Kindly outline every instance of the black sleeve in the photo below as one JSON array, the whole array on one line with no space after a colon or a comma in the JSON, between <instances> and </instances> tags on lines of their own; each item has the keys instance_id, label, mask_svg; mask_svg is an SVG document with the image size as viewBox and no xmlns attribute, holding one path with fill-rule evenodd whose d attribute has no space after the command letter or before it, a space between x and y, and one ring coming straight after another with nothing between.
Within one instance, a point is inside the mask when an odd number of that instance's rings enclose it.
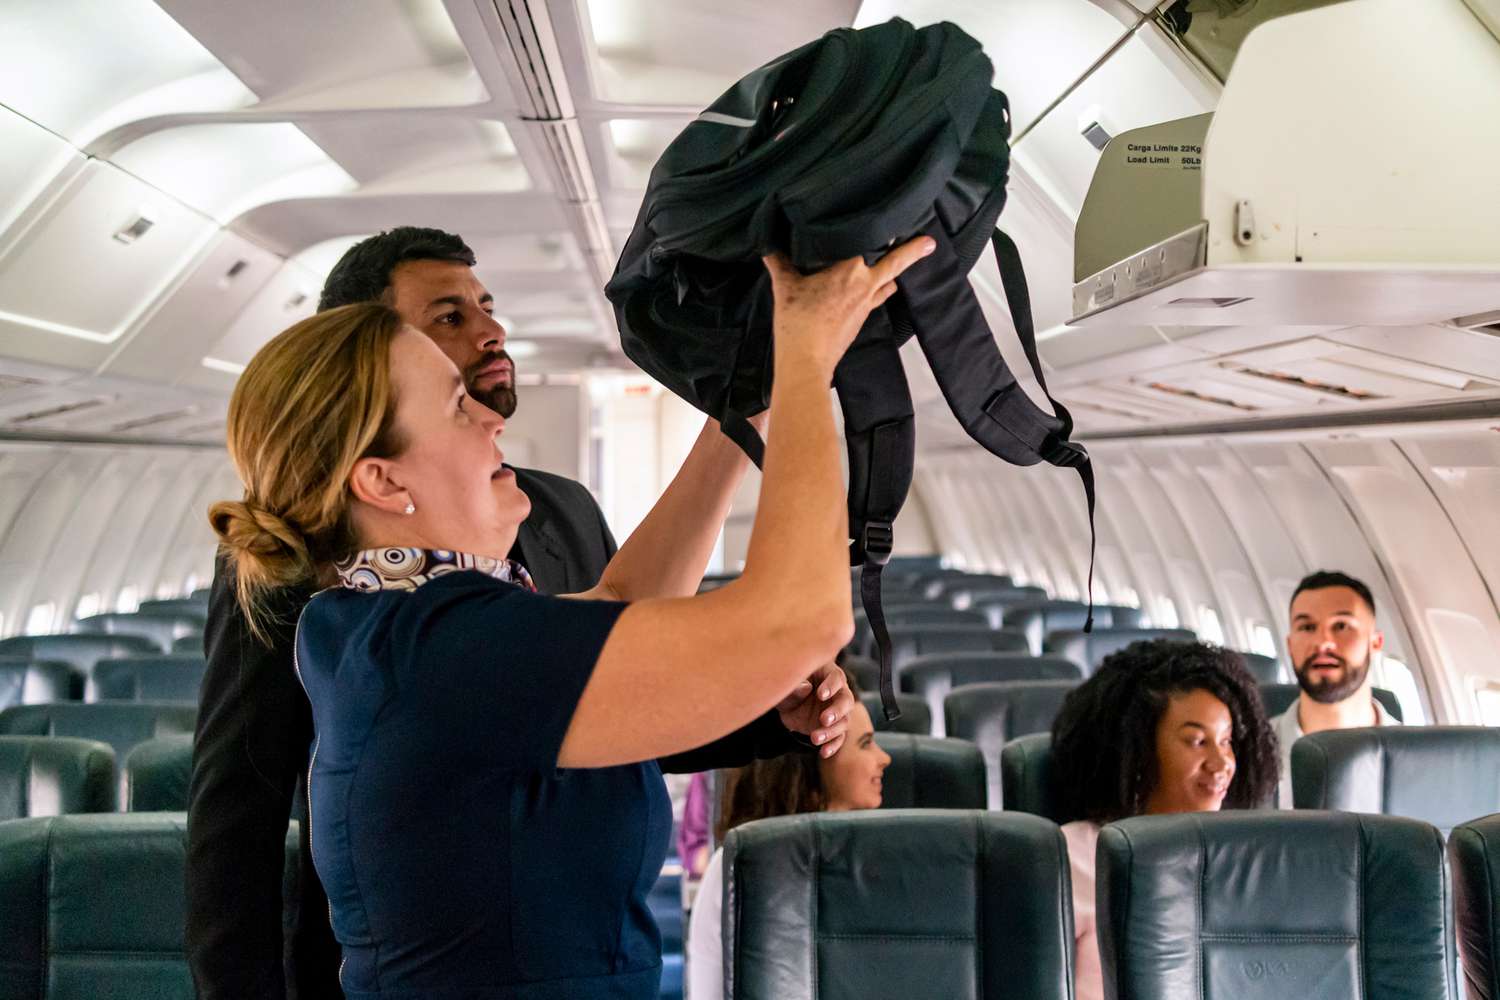
<instances>
[{"instance_id":1,"label":"black sleeve","mask_svg":"<svg viewBox=\"0 0 1500 1000\"><path fill-rule=\"evenodd\" d=\"M277 618L267 645L253 636L235 598L232 569L222 557L216 567L205 639L208 663L200 694L188 807L186 875L186 950L200 1000L281 1000L289 996L337 998L338 950L324 911L294 910L294 992L288 994L284 958L282 891L288 822L312 736L311 712L291 664L296 617L309 595L289 592L273 603ZM299 901L317 907L322 895L310 865L299 860Z\"/></svg>"},{"instance_id":2,"label":"black sleeve","mask_svg":"<svg viewBox=\"0 0 1500 1000\"><path fill-rule=\"evenodd\" d=\"M782 725L778 712L773 709L750 724L706 746L660 759L658 763L664 773L685 773L742 767L756 760L778 757L790 752L812 752L813 747L806 738L791 732Z\"/></svg>"}]
</instances>

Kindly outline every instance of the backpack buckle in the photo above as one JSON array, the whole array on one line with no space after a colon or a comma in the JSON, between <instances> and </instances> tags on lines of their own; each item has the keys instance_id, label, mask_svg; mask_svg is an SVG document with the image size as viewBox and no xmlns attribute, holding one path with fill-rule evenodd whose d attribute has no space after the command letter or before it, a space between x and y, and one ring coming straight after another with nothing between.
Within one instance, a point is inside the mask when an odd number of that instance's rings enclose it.
<instances>
[{"instance_id":1,"label":"backpack buckle","mask_svg":"<svg viewBox=\"0 0 1500 1000\"><path fill-rule=\"evenodd\" d=\"M1045 442L1039 452L1040 457L1052 466L1065 468L1081 466L1090 460L1087 451L1080 445L1070 441L1052 438Z\"/></svg>"},{"instance_id":2,"label":"backpack buckle","mask_svg":"<svg viewBox=\"0 0 1500 1000\"><path fill-rule=\"evenodd\" d=\"M859 546L864 562L883 566L889 563L892 553L894 537L891 523L887 521L872 521L866 523L859 539Z\"/></svg>"}]
</instances>

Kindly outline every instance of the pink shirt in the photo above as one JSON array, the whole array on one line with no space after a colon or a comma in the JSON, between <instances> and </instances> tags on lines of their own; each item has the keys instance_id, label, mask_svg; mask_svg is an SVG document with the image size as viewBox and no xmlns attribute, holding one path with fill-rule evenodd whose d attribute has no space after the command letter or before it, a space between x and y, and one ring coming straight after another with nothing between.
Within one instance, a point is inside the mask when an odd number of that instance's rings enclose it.
<instances>
[{"instance_id":1,"label":"pink shirt","mask_svg":"<svg viewBox=\"0 0 1500 1000\"><path fill-rule=\"evenodd\" d=\"M1071 872L1075 946L1075 1000L1103 1000L1102 973L1096 927L1095 876L1095 856L1100 827L1092 822L1079 821L1062 825L1061 830L1067 843Z\"/></svg>"}]
</instances>

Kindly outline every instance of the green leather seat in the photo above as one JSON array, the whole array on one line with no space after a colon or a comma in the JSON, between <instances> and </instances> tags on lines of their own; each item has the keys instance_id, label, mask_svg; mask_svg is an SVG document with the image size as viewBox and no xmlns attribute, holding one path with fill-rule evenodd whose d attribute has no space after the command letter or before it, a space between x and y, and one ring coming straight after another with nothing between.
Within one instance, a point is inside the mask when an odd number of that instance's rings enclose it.
<instances>
[{"instance_id":1,"label":"green leather seat","mask_svg":"<svg viewBox=\"0 0 1500 1000\"><path fill-rule=\"evenodd\" d=\"M723 935L727 999L741 1000L867 1000L938 998L945 1000L1061 1000L1072 997L1071 905L1066 847L1057 827L1033 817L992 813L917 810L897 813L871 812L805 814L749 823L730 832L725 844Z\"/></svg>"},{"instance_id":2,"label":"green leather seat","mask_svg":"<svg viewBox=\"0 0 1500 1000\"><path fill-rule=\"evenodd\" d=\"M912 625L908 626L895 626L890 629L892 648L892 669L898 677L907 664L921 656L937 653L980 652L1002 652L1029 653L1024 634L1005 630L994 630L985 625Z\"/></svg>"},{"instance_id":3,"label":"green leather seat","mask_svg":"<svg viewBox=\"0 0 1500 1000\"><path fill-rule=\"evenodd\" d=\"M186 816L182 813L119 813L18 820L0 824L0 964L0 997L42 1000L192 1000L196 995L184 953L184 867ZM292 824L285 842L287 879L294 877L297 845L296 824Z\"/></svg>"},{"instance_id":4,"label":"green leather seat","mask_svg":"<svg viewBox=\"0 0 1500 1000\"><path fill-rule=\"evenodd\" d=\"M85 690L85 701L173 701L197 704L206 662L201 656L157 655L98 661L91 670Z\"/></svg>"},{"instance_id":5,"label":"green leather seat","mask_svg":"<svg viewBox=\"0 0 1500 1000\"><path fill-rule=\"evenodd\" d=\"M1066 697L1076 686L1076 681L1041 680L972 684L956 688L943 701L947 736L973 742L979 747L985 763L989 804L994 808L1001 808L1003 783L1000 758L1004 745L1019 736L1050 732L1052 724Z\"/></svg>"},{"instance_id":6,"label":"green leather seat","mask_svg":"<svg viewBox=\"0 0 1500 1000\"><path fill-rule=\"evenodd\" d=\"M73 695L74 671L67 662L52 660L37 661L19 657L0 657L0 710L14 705L69 700Z\"/></svg>"},{"instance_id":7,"label":"green leather seat","mask_svg":"<svg viewBox=\"0 0 1500 1000\"><path fill-rule=\"evenodd\" d=\"M1024 653L1001 652L997 653L939 653L920 656L904 664L895 674L900 690L922 696L936 719L945 720L944 699L951 690L975 684L1011 681L1081 681L1082 675L1076 664L1057 656L1033 656ZM935 731L937 735L947 735L945 723Z\"/></svg>"},{"instance_id":8,"label":"green leather seat","mask_svg":"<svg viewBox=\"0 0 1500 1000\"><path fill-rule=\"evenodd\" d=\"M1500 813L1462 823L1449 836L1447 849L1452 873L1458 945L1462 962L1462 973L1470 1000L1497 1000L1500 996Z\"/></svg>"},{"instance_id":9,"label":"green leather seat","mask_svg":"<svg viewBox=\"0 0 1500 1000\"><path fill-rule=\"evenodd\" d=\"M1098 843L1096 876L1098 937L1106 994L1118 1000L1158 1000L1181 997L1283 1000L1307 997L1346 1000L1456 1000L1452 919L1442 837L1431 825L1407 818L1322 812L1233 811L1134 817L1103 827Z\"/></svg>"},{"instance_id":10,"label":"green leather seat","mask_svg":"<svg viewBox=\"0 0 1500 1000\"><path fill-rule=\"evenodd\" d=\"M123 803L125 811L185 811L192 766L193 738L191 733L148 740L137 745L126 758L123 769Z\"/></svg>"},{"instance_id":11,"label":"green leather seat","mask_svg":"<svg viewBox=\"0 0 1500 1000\"><path fill-rule=\"evenodd\" d=\"M171 614L197 618L206 622L208 615L208 601L191 598L178 598L176 599L154 599L140 601L136 613L163 614Z\"/></svg>"},{"instance_id":12,"label":"green leather seat","mask_svg":"<svg viewBox=\"0 0 1500 1000\"><path fill-rule=\"evenodd\" d=\"M1261 683L1259 688L1266 713L1270 719L1282 714L1300 697L1300 688L1297 684ZM1388 712L1397 720L1403 720L1403 713L1399 700L1393 692L1385 688L1372 687L1372 694L1384 710Z\"/></svg>"},{"instance_id":13,"label":"green leather seat","mask_svg":"<svg viewBox=\"0 0 1500 1000\"><path fill-rule=\"evenodd\" d=\"M1465 821L1500 811L1500 729L1486 727L1381 727L1324 731L1303 736L1292 748L1293 801L1296 809L1325 809L1404 816L1428 822L1446 833Z\"/></svg>"},{"instance_id":14,"label":"green leather seat","mask_svg":"<svg viewBox=\"0 0 1500 1000\"><path fill-rule=\"evenodd\" d=\"M0 820L82 813L112 812L116 807L116 762L114 753L107 744L89 740L44 736L0 736Z\"/></svg>"},{"instance_id":15,"label":"green leather seat","mask_svg":"<svg viewBox=\"0 0 1500 1000\"><path fill-rule=\"evenodd\" d=\"M1134 628L1097 628L1090 632L1084 632L1080 629L1056 631L1047 636L1045 647L1046 651L1068 658L1083 668L1085 675L1091 675L1105 657L1137 641L1159 639L1178 641L1194 641L1197 637L1192 631L1181 629Z\"/></svg>"},{"instance_id":16,"label":"green leather seat","mask_svg":"<svg viewBox=\"0 0 1500 1000\"><path fill-rule=\"evenodd\" d=\"M871 717L876 732L894 732L921 735L932 735L932 718L930 710L925 701L913 695L896 694L896 703L902 714L893 722L887 722L884 717L881 698L878 692L862 694L861 700Z\"/></svg>"},{"instance_id":17,"label":"green leather seat","mask_svg":"<svg viewBox=\"0 0 1500 1000\"><path fill-rule=\"evenodd\" d=\"M1066 814L1057 801L1051 775L1051 733L1038 733L1015 739L1003 746L1000 755L1002 807L1005 811L1026 813L1044 817L1059 825L1080 818Z\"/></svg>"},{"instance_id":18,"label":"green leather seat","mask_svg":"<svg viewBox=\"0 0 1500 1000\"><path fill-rule=\"evenodd\" d=\"M206 616L199 614L137 612L127 613L103 613L81 619L74 623L74 630L81 633L98 633L141 636L154 641L157 653L170 650L174 641L180 638L203 633Z\"/></svg>"},{"instance_id":19,"label":"green leather seat","mask_svg":"<svg viewBox=\"0 0 1500 1000\"><path fill-rule=\"evenodd\" d=\"M90 670L98 660L159 653L160 649L154 641L140 636L103 634L60 634L36 636L18 636L0 640L0 656L38 661L44 660L67 662L74 672L69 699L81 699L85 680Z\"/></svg>"},{"instance_id":20,"label":"green leather seat","mask_svg":"<svg viewBox=\"0 0 1500 1000\"><path fill-rule=\"evenodd\" d=\"M108 743L113 748L117 760L124 760L132 748L145 740L169 734L192 734L197 707L179 704L147 702L123 703L60 703L16 706L0 711L0 735L72 736Z\"/></svg>"},{"instance_id":21,"label":"green leather seat","mask_svg":"<svg viewBox=\"0 0 1500 1000\"><path fill-rule=\"evenodd\" d=\"M1260 654L1237 651L1257 683L1261 685L1279 685L1282 675L1282 663L1277 657Z\"/></svg>"},{"instance_id":22,"label":"green leather seat","mask_svg":"<svg viewBox=\"0 0 1500 1000\"><path fill-rule=\"evenodd\" d=\"M880 732L875 741L892 759L883 776L883 809L984 809L986 800L986 785L983 759L977 746L963 741L894 732Z\"/></svg>"}]
</instances>

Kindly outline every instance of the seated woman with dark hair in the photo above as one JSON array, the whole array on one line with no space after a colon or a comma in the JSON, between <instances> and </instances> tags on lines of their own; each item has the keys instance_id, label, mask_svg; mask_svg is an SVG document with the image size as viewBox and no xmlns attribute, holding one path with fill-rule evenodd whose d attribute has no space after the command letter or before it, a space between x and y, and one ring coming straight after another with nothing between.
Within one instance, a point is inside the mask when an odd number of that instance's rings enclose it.
<instances>
[{"instance_id":1,"label":"seated woman with dark hair","mask_svg":"<svg viewBox=\"0 0 1500 1000\"><path fill-rule=\"evenodd\" d=\"M892 759L877 743L870 715L858 698L858 688L852 674L847 682L856 699L850 714L845 746L835 755L825 759L807 753L759 761L729 773L715 839L721 843L730 829L757 820L802 813L880 808L882 801L882 775ZM722 912L723 872L722 850L716 850L708 863L691 916L688 939L688 995L691 1000L723 1000Z\"/></svg>"},{"instance_id":2,"label":"seated woman with dark hair","mask_svg":"<svg viewBox=\"0 0 1500 1000\"><path fill-rule=\"evenodd\" d=\"M1076 946L1076 995L1079 1000L1100 1000L1104 996L1095 920L1095 852L1101 825L1135 815L1254 808L1265 803L1274 792L1278 770L1277 747L1255 683L1238 654L1204 643L1153 640L1137 642L1106 658L1096 672L1068 696L1053 726L1053 774L1063 814L1082 818L1062 826L1070 854Z\"/></svg>"}]
</instances>

